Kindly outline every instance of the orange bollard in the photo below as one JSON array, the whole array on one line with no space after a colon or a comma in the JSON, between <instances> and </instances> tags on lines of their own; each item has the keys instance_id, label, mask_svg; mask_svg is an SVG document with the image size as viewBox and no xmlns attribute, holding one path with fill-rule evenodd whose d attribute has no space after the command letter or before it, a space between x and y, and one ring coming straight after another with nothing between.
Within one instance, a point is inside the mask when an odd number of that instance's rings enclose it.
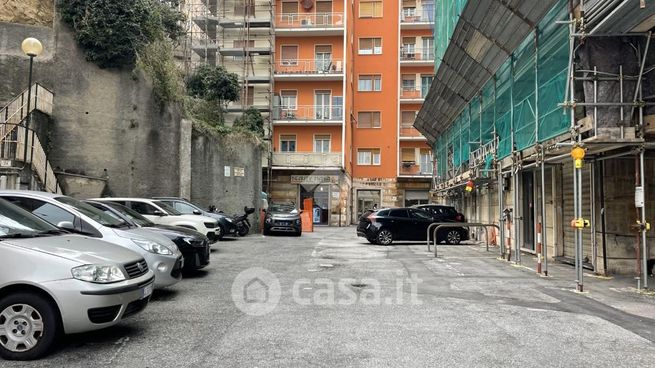
<instances>
[{"instance_id":1,"label":"orange bollard","mask_svg":"<svg viewBox=\"0 0 655 368\"><path fill-rule=\"evenodd\" d=\"M304 210L301 214L302 228L303 232L313 232L313 198L307 198L303 200L303 206Z\"/></svg>"}]
</instances>

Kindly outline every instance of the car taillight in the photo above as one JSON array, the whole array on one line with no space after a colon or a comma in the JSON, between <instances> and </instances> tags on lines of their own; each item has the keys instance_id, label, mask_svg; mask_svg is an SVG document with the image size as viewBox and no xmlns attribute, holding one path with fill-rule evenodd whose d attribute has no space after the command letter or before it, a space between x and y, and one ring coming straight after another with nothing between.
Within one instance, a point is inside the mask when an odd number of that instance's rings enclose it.
<instances>
[{"instance_id":1,"label":"car taillight","mask_svg":"<svg viewBox=\"0 0 655 368\"><path fill-rule=\"evenodd\" d=\"M465 217L461 214L457 214L455 218L457 220L455 221L461 222L465 222Z\"/></svg>"},{"instance_id":2,"label":"car taillight","mask_svg":"<svg viewBox=\"0 0 655 368\"><path fill-rule=\"evenodd\" d=\"M371 221L369 222L373 222L372 223L376 221L377 217L376 218L375 214L371 214L367 216L367 219Z\"/></svg>"}]
</instances>

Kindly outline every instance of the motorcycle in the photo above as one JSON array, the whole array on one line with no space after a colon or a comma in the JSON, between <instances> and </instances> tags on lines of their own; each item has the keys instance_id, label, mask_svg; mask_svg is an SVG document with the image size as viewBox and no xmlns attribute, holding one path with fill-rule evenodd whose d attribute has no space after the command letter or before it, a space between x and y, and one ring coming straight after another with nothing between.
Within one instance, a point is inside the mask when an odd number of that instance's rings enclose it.
<instances>
[{"instance_id":1,"label":"motorcycle","mask_svg":"<svg viewBox=\"0 0 655 368\"><path fill-rule=\"evenodd\" d=\"M233 222L237 225L237 234L242 237L247 235L250 232L251 224L248 218L249 215L255 213L255 208L253 207L250 208L246 206L244 208L244 214L240 215L235 214L232 218Z\"/></svg>"}]
</instances>

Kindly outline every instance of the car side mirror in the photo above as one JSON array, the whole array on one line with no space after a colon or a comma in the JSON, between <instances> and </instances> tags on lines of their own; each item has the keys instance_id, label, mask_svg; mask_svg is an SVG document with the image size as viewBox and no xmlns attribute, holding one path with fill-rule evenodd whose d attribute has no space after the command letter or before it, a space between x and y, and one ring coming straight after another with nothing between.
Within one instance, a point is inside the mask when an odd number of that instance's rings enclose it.
<instances>
[{"instance_id":1,"label":"car side mirror","mask_svg":"<svg viewBox=\"0 0 655 368\"><path fill-rule=\"evenodd\" d=\"M162 211L158 210L157 210L156 209L153 213L154 215L162 217L167 215Z\"/></svg>"},{"instance_id":2,"label":"car side mirror","mask_svg":"<svg viewBox=\"0 0 655 368\"><path fill-rule=\"evenodd\" d=\"M202 213L201 211L196 209L195 211L194 209L192 213L196 215L201 215Z\"/></svg>"},{"instance_id":3,"label":"car side mirror","mask_svg":"<svg viewBox=\"0 0 655 368\"><path fill-rule=\"evenodd\" d=\"M62 221L57 224L57 226L58 228L69 231L76 231L76 229L73 223L74 222L66 221Z\"/></svg>"}]
</instances>

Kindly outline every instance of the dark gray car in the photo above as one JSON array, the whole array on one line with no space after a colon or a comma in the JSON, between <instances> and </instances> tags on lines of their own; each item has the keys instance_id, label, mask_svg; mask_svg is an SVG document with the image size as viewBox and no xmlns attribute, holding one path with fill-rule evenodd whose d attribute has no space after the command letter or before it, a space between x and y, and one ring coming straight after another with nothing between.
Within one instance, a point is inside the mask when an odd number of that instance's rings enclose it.
<instances>
[{"instance_id":1,"label":"dark gray car","mask_svg":"<svg viewBox=\"0 0 655 368\"><path fill-rule=\"evenodd\" d=\"M302 224L300 216L300 211L292 204L271 204L266 211L266 215L264 223L264 227L263 231L264 235L268 235L274 232L287 233L292 233L296 236L302 236Z\"/></svg>"}]
</instances>

